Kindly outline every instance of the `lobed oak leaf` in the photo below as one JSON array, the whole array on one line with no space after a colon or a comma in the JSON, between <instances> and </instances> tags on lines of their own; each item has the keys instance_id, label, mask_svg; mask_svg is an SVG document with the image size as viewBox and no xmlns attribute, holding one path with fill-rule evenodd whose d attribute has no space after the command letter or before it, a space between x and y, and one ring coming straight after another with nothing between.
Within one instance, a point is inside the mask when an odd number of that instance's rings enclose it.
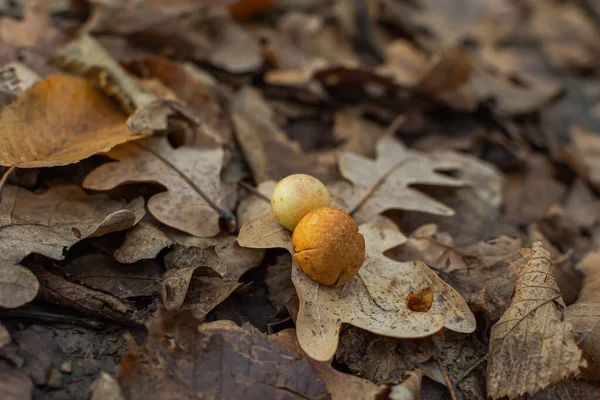
<instances>
[{"instance_id":1,"label":"lobed oak leaf","mask_svg":"<svg viewBox=\"0 0 600 400\"><path fill-rule=\"evenodd\" d=\"M19 265L5 265L0 263L0 307L5 308L18 308L32 301L37 295L39 288L39 283L33 273L26 268Z\"/></svg>"},{"instance_id":2,"label":"lobed oak leaf","mask_svg":"<svg viewBox=\"0 0 600 400\"><path fill-rule=\"evenodd\" d=\"M495 399L507 396L513 398L526 393L533 394L547 386L558 382L565 378L578 373L581 354L574 339L573 328L567 317L567 311L559 289L551 272L551 263L548 252L543 246L542 241L533 243L531 260L522 271L517 281L514 294L509 307L500 320L493 326L491 331L487 377L487 395Z\"/></svg>"},{"instance_id":3,"label":"lobed oak leaf","mask_svg":"<svg viewBox=\"0 0 600 400\"><path fill-rule=\"evenodd\" d=\"M300 300L300 308L297 321L298 340L302 348L311 358L321 361L329 360L335 353L338 343L340 326L346 323L383 335L399 338L415 338L429 336L445 327L455 331L469 333L475 329L475 320L464 299L421 261L400 263L383 256L384 251L403 243L406 239L400 232L368 223L360 225L360 231L365 237L366 259L356 277L338 288L324 286L311 279L301 271L294 262L292 269L292 279ZM241 228L238 240L239 245L255 248L284 248L293 253L291 242L291 233L277 223L271 215L267 214L261 218L250 221ZM418 292L428 287L434 294L432 303L426 312L411 311L405 302L410 294Z\"/></svg>"},{"instance_id":4,"label":"lobed oak leaf","mask_svg":"<svg viewBox=\"0 0 600 400\"><path fill-rule=\"evenodd\" d=\"M33 168L65 165L77 162L94 154L107 151L118 144L144 137L130 132L126 124L126 116L107 98L93 88L87 80L66 75L52 75L33 84L31 88L22 93L10 104L4 108L0 117L0 165L24 168Z\"/></svg>"},{"instance_id":5,"label":"lobed oak leaf","mask_svg":"<svg viewBox=\"0 0 600 400\"><path fill-rule=\"evenodd\" d=\"M373 160L351 153L340 153L339 158L339 168L342 175L352 183L352 187L345 182L338 182L329 189L334 198L334 206L343 209L361 221L368 221L377 215L391 209L397 209L426 212L434 214L450 216L455 213L452 209L409 187L413 184L458 187L466 185L463 181L438 173L439 170L446 170L461 167L456 161L441 155L428 155L408 149L399 141L390 137L382 137L377 144L377 158Z\"/></svg>"},{"instance_id":6,"label":"lobed oak leaf","mask_svg":"<svg viewBox=\"0 0 600 400\"><path fill-rule=\"evenodd\" d=\"M215 236L220 232L219 221L220 215L231 222L234 218L230 212L222 209L221 205L224 201L221 191L220 171L223 163L224 153L223 149L199 149L184 147L174 149L165 137L153 137L119 146L106 155L119 161L105 164L95 169L84 179L83 186L88 189L108 190L122 184L134 182L153 182L161 184L168 189L151 197L148 202L148 209L160 222L193 235L205 237Z\"/></svg>"}]
</instances>

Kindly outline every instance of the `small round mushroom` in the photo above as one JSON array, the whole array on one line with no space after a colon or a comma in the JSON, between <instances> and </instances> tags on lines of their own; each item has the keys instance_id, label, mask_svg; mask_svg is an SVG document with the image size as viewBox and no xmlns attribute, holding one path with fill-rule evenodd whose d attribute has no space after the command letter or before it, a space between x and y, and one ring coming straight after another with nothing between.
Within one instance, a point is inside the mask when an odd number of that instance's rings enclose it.
<instances>
[{"instance_id":1,"label":"small round mushroom","mask_svg":"<svg viewBox=\"0 0 600 400\"><path fill-rule=\"evenodd\" d=\"M341 286L350 280L357 274L365 259L365 243L363 235L358 232L359 228L350 215L339 209L326 207L315 210L304 216L297 226L292 237L292 244L295 252L294 259L303 272L316 281L324 285Z\"/></svg>"},{"instance_id":2,"label":"small round mushroom","mask_svg":"<svg viewBox=\"0 0 600 400\"><path fill-rule=\"evenodd\" d=\"M329 207L331 201L329 192L323 183L319 180L309 175L303 174L294 174L287 177L278 182L271 197L271 211L277 221L288 230L293 231L301 219L308 213L313 210L324 207Z\"/></svg>"}]
</instances>

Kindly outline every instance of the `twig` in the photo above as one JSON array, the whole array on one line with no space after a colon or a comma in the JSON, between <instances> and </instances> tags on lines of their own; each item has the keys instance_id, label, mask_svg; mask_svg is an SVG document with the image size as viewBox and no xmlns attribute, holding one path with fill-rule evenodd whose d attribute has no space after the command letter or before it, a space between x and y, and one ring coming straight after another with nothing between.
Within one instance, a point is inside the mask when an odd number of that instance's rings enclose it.
<instances>
[{"instance_id":1,"label":"twig","mask_svg":"<svg viewBox=\"0 0 600 400\"><path fill-rule=\"evenodd\" d=\"M17 168L18 167L13 166L8 169L7 169L3 175L0 179L0 202L2 198L2 191L5 184L8 178Z\"/></svg>"},{"instance_id":2,"label":"twig","mask_svg":"<svg viewBox=\"0 0 600 400\"><path fill-rule=\"evenodd\" d=\"M240 181L237 182L239 186L251 193L266 201L270 203L270 199L265 195L259 191L254 187L240 180Z\"/></svg>"},{"instance_id":3,"label":"twig","mask_svg":"<svg viewBox=\"0 0 600 400\"><path fill-rule=\"evenodd\" d=\"M397 129L401 127L407 120L408 119L406 115L402 114L397 116L396 116L386 129L384 136L393 136Z\"/></svg>"},{"instance_id":4,"label":"twig","mask_svg":"<svg viewBox=\"0 0 600 400\"><path fill-rule=\"evenodd\" d=\"M458 384L464 380L467 377L478 367L489 358L487 353L485 356L480 359L471 367L461 376L457 379L456 384Z\"/></svg>"},{"instance_id":5,"label":"twig","mask_svg":"<svg viewBox=\"0 0 600 400\"><path fill-rule=\"evenodd\" d=\"M436 361L440 370L443 374L445 380L448 387L449 393L450 395L452 400L457 400L456 393L455 395L453 384L448 374L446 369L439 358L436 358Z\"/></svg>"}]
</instances>

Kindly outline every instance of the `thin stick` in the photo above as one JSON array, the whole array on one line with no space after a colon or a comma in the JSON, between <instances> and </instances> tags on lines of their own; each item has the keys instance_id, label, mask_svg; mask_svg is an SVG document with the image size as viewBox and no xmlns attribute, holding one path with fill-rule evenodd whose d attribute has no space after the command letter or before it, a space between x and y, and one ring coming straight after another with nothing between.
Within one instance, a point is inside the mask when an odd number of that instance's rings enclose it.
<instances>
[{"instance_id":1,"label":"thin stick","mask_svg":"<svg viewBox=\"0 0 600 400\"><path fill-rule=\"evenodd\" d=\"M5 172L1 178L0 179L0 202L2 198L2 190L8 178L17 168L18 167L13 166L6 170Z\"/></svg>"},{"instance_id":2,"label":"thin stick","mask_svg":"<svg viewBox=\"0 0 600 400\"><path fill-rule=\"evenodd\" d=\"M384 136L393 136L397 129L401 127L407 120L408 119L406 115L402 114L397 116L394 119L386 129Z\"/></svg>"},{"instance_id":3,"label":"thin stick","mask_svg":"<svg viewBox=\"0 0 600 400\"><path fill-rule=\"evenodd\" d=\"M456 384L458 384L464 380L467 377L478 367L489 358L487 353L485 356L480 359L471 367L460 377L457 379Z\"/></svg>"},{"instance_id":4,"label":"thin stick","mask_svg":"<svg viewBox=\"0 0 600 400\"><path fill-rule=\"evenodd\" d=\"M259 191L254 187L240 180L240 181L237 182L239 186L251 193L266 201L270 203L270 199L265 195Z\"/></svg>"},{"instance_id":5,"label":"thin stick","mask_svg":"<svg viewBox=\"0 0 600 400\"><path fill-rule=\"evenodd\" d=\"M449 376L446 369L439 358L436 358L436 361L440 370L443 374L445 380L448 387L449 393L451 397L452 400L457 400L456 395L454 391L453 384Z\"/></svg>"}]
</instances>

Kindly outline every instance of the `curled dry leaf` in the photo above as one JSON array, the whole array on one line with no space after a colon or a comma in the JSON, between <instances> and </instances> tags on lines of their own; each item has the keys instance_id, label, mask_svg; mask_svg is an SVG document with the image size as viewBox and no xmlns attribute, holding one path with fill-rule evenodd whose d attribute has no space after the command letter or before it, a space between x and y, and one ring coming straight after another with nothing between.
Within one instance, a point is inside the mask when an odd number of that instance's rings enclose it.
<instances>
[{"instance_id":1,"label":"curled dry leaf","mask_svg":"<svg viewBox=\"0 0 600 400\"><path fill-rule=\"evenodd\" d=\"M58 260L63 259L63 250L83 239L126 229L135 225L145 215L143 198L138 198L127 204L114 201L103 195L88 195L81 189L75 185L55 186L40 194L34 194L22 188L8 185L3 188L3 195L0 204L0 260L15 264L31 253L38 253L50 258Z\"/></svg>"},{"instance_id":2,"label":"curled dry leaf","mask_svg":"<svg viewBox=\"0 0 600 400\"><path fill-rule=\"evenodd\" d=\"M297 335L301 347L310 357L320 361L330 360L337 348L339 331L342 323L348 323L381 335L402 338L426 337L444 328L469 333L475 329L475 320L464 299L442 280L422 262L399 263L384 256L383 252L404 242L406 238L398 231L382 228L377 225L368 223L360 226L360 232L365 236L366 260L355 278L339 288L323 286L309 278L294 264L292 271L292 280L301 302L297 320ZM291 246L291 233L277 223L271 215L251 221L242 227L238 239L239 245L256 248L284 248L293 253ZM427 312L418 312L407 309L406 300L411 292L418 292L428 286L434 293L433 303Z\"/></svg>"},{"instance_id":3,"label":"curled dry leaf","mask_svg":"<svg viewBox=\"0 0 600 400\"><path fill-rule=\"evenodd\" d=\"M157 100L155 96L143 90L133 77L132 77L117 63L97 40L91 36L83 34L59 50L51 60L57 66L71 73L89 78L101 90L108 95L113 96L126 111L130 113Z\"/></svg>"},{"instance_id":4,"label":"curled dry leaf","mask_svg":"<svg viewBox=\"0 0 600 400\"><path fill-rule=\"evenodd\" d=\"M39 284L33 273L26 268L19 265L10 265L2 264L0 267L0 308L18 308L30 302L36 297L39 288Z\"/></svg>"},{"instance_id":5,"label":"curled dry leaf","mask_svg":"<svg viewBox=\"0 0 600 400\"><path fill-rule=\"evenodd\" d=\"M600 379L600 298L599 294L600 284L600 277L598 267L600 264L600 252L594 251L587 254L579 263L578 268L585 276L583 288L579 294L579 300L567 308L567 319L573 326L577 342L583 352L583 356L587 362L587 366L582 369L582 376L587 379L597 380Z\"/></svg>"},{"instance_id":6,"label":"curled dry leaf","mask_svg":"<svg viewBox=\"0 0 600 400\"><path fill-rule=\"evenodd\" d=\"M387 136L381 138L377 144L377 158L373 160L351 153L339 153L339 169L344 177L352 182L352 186L345 183L339 183L329 189L334 198L333 205L351 214L360 221L368 221L380 213L392 209L396 209L425 212L434 214L450 216L454 214L452 209L409 187L414 184L456 187L464 186L464 182L435 172L441 170L448 170L459 167L455 160L451 160L440 156L434 157L408 149L399 141Z\"/></svg>"},{"instance_id":7,"label":"curled dry leaf","mask_svg":"<svg viewBox=\"0 0 600 400\"><path fill-rule=\"evenodd\" d=\"M146 343L139 348L133 348L122 358L118 379L126 397L131 400L151 398L158 400L172 399L174 393L183 398L301 398L322 399L327 398L325 385L313 371L307 360L288 350L281 343L264 338L256 329L249 325L241 327L230 321L224 320L201 324L187 312L164 314L149 325L149 334ZM175 376L171 371L179 371Z\"/></svg>"},{"instance_id":8,"label":"curled dry leaf","mask_svg":"<svg viewBox=\"0 0 600 400\"><path fill-rule=\"evenodd\" d=\"M38 82L17 97L15 101L4 108L0 117L0 164L6 166L15 166L21 168L34 168L64 165L77 162L94 154L107 151L119 144L142 137L131 133L126 126L126 117L110 100L94 89L91 83L84 79L65 75L52 75Z\"/></svg>"},{"instance_id":9,"label":"curled dry leaf","mask_svg":"<svg viewBox=\"0 0 600 400\"><path fill-rule=\"evenodd\" d=\"M573 327L566 317L566 308L559 289L551 273L551 263L548 252L539 241L533 244L531 259L521 273L517 281L513 298L505 314L492 328L491 332L487 376L487 387L488 395L495 399L506 396L515 397L526 393L533 394L544 388L578 372L581 353L576 344L573 334Z\"/></svg>"},{"instance_id":10,"label":"curled dry leaf","mask_svg":"<svg viewBox=\"0 0 600 400\"><path fill-rule=\"evenodd\" d=\"M153 259L165 248L171 246L173 242L158 228L155 225L145 221L142 221L127 232L125 239L121 247L112 254L118 262L127 264L136 262L145 259Z\"/></svg>"},{"instance_id":11,"label":"curled dry leaf","mask_svg":"<svg viewBox=\"0 0 600 400\"><path fill-rule=\"evenodd\" d=\"M197 236L209 237L219 234L219 217L223 217L231 222L235 219L230 212L220 208L223 201L220 174L225 152L221 149L211 149L205 150L186 147L173 148L165 137L153 137L119 146L106 155L119 161L102 165L91 172L85 179L83 185L86 189L108 190L122 184L134 182L157 182L169 189L151 197L148 202L148 209L158 220L167 225Z\"/></svg>"}]
</instances>

